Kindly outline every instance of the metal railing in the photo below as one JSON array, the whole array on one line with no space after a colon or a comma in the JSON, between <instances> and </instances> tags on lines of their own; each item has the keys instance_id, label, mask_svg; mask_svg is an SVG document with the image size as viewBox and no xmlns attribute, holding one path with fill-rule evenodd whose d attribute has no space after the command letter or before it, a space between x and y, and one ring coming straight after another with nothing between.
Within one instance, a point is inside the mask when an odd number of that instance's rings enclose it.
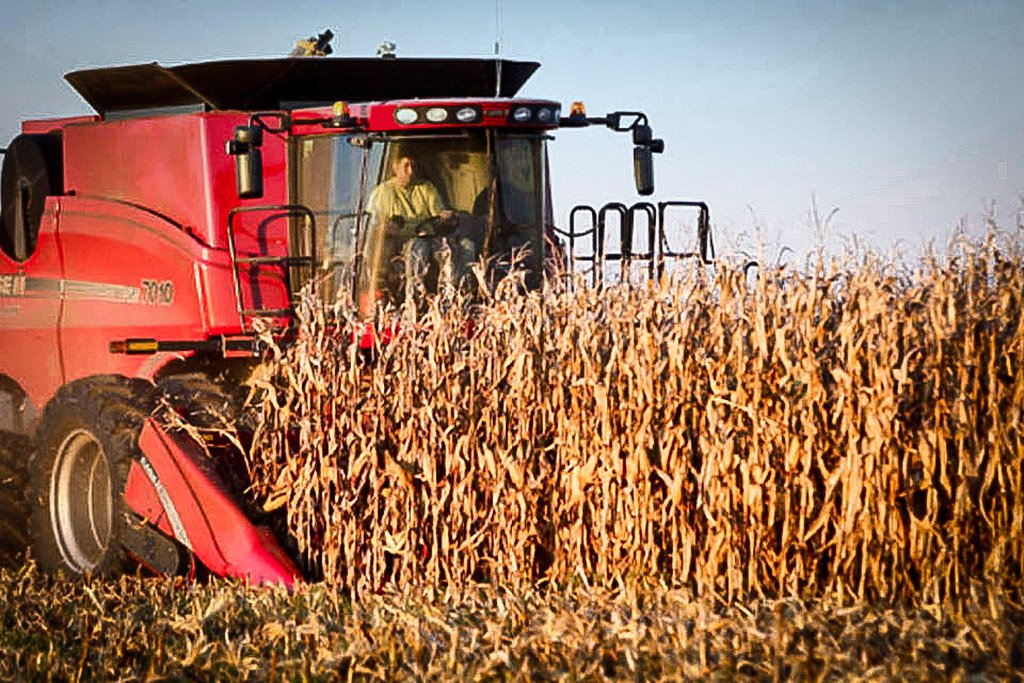
<instances>
[{"instance_id":1,"label":"metal railing","mask_svg":"<svg viewBox=\"0 0 1024 683\"><path fill-rule=\"evenodd\" d=\"M620 280L632 273L632 265L637 262L645 263L648 278L659 278L664 274L666 261L694 258L705 264L713 264L716 254L710 227L710 213L706 202L674 200L656 203L640 202L628 207L620 202L610 202L598 209L588 205L574 206L569 215L569 227L567 232L554 227L555 233L568 239L569 276L575 273L577 263L591 263L592 284L596 285L605 281L605 265L610 262L619 262ZM666 218L670 209L676 207L698 209L697 233L698 251L675 251L670 248L666 232ZM606 241L609 231L615 228L609 224L609 215L617 216L618 240L618 251L607 251ZM634 239L638 225L638 216L645 220L646 243L640 246L639 250L634 247ZM578 254L581 240L590 237L590 254ZM581 214L590 217L590 228L583 230L579 224Z\"/></svg>"},{"instance_id":2,"label":"metal railing","mask_svg":"<svg viewBox=\"0 0 1024 683\"><path fill-rule=\"evenodd\" d=\"M244 334L248 330L246 319L258 317L279 317L290 316L294 310L293 306L275 309L254 307L246 309L241 280L240 266L253 267L272 265L280 266L284 272L285 284L289 298L292 294L291 269L296 266L309 267L311 274L316 266L316 220L312 210L304 205L286 204L288 205L267 205L247 207L237 207L229 211L227 225L228 246L231 262L233 281L241 329ZM260 225L266 225L269 221L281 218L296 217L304 218L309 229L301 234L308 237L308 243L303 245L304 255L285 255L281 256L263 255L238 257L235 236L235 220L241 213L276 212L274 216L269 217ZM291 251L292 240L286 240Z\"/></svg>"}]
</instances>

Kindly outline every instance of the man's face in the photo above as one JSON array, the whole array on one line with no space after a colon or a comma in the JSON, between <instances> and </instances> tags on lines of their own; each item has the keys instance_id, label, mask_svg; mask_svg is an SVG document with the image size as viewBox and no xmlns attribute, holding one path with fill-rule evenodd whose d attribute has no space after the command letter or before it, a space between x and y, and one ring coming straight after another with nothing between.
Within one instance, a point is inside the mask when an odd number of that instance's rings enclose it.
<instances>
[{"instance_id":1,"label":"man's face","mask_svg":"<svg viewBox=\"0 0 1024 683\"><path fill-rule=\"evenodd\" d=\"M393 168L395 181L398 186L403 187L408 186L412 178L414 170L414 163L412 159L408 157L401 157L395 161Z\"/></svg>"}]
</instances>

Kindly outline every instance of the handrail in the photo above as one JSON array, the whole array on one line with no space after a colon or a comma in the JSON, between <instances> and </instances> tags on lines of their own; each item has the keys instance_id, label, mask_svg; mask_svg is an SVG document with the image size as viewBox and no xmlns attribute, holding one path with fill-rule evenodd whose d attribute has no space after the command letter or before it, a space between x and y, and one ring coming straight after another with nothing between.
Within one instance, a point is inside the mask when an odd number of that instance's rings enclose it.
<instances>
[{"instance_id":1,"label":"handrail","mask_svg":"<svg viewBox=\"0 0 1024 683\"><path fill-rule=\"evenodd\" d=\"M242 333L246 331L246 318L265 314L271 314L276 317L291 309L245 309L242 293L239 264L244 263L255 265L275 263L284 268L287 291L290 299L292 292L290 266L308 263L312 271L316 264L316 218L312 210L307 206L298 204L285 204L281 205L264 205L232 208L228 214L227 227L228 245L234 283L234 288ZM309 227L309 256L254 257L250 260L238 258L234 232L236 216L244 213L267 212L278 211L282 217L304 217ZM266 262L262 259L273 259Z\"/></svg>"},{"instance_id":2,"label":"handrail","mask_svg":"<svg viewBox=\"0 0 1024 683\"><path fill-rule=\"evenodd\" d=\"M597 233L596 237L597 247L595 254L595 266L593 282L597 286L603 283L604 263L608 258L605 251L606 231L606 214L613 211L619 215L620 241L623 233L628 233L631 239L632 231L631 217L627 208L624 204L616 202L608 202L598 212Z\"/></svg>"},{"instance_id":3,"label":"handrail","mask_svg":"<svg viewBox=\"0 0 1024 683\"><path fill-rule=\"evenodd\" d=\"M635 228L635 214L642 211L647 219L647 246L646 251L639 255L639 259L648 261L648 276L653 278L656 270L656 266L660 262L656 250L658 226L657 221L657 213L654 205L648 202L638 202L629 208L630 219L629 224L630 232L629 239L631 256L635 256L632 252L633 233Z\"/></svg>"},{"instance_id":4,"label":"handrail","mask_svg":"<svg viewBox=\"0 0 1024 683\"><path fill-rule=\"evenodd\" d=\"M702 264L713 264L716 256L710 223L710 212L706 202L674 200L655 203L638 202L629 207L619 202L610 202L598 209L588 205L577 205L570 211L568 232L553 226L555 233L569 240L569 274L574 273L577 260L592 262L592 281L596 285L603 281L605 261L620 261L620 278L628 278L633 260L648 261L648 277L662 277L667 259L697 258ZM699 252L676 252L671 250L666 237L666 213L670 207L689 207L699 209L697 232ZM619 217L619 253L608 253L605 242L609 227L607 219L609 213L617 213ZM647 220L647 242L642 252L634 250L634 239L638 213ZM588 256L577 256L576 251L577 241L588 236L592 237L592 253ZM578 216L585 213L590 216L591 226L587 231L578 229Z\"/></svg>"},{"instance_id":5,"label":"handrail","mask_svg":"<svg viewBox=\"0 0 1024 683\"><path fill-rule=\"evenodd\" d=\"M664 229L666 209L672 206L698 208L699 212L698 221L698 231L699 253L691 252L666 252L666 256L677 258L698 258L706 265L713 264L715 257L715 251L710 229L710 216L709 209L706 203L702 201L664 201L658 203L659 219L662 229L662 235L664 239Z\"/></svg>"},{"instance_id":6,"label":"handrail","mask_svg":"<svg viewBox=\"0 0 1024 683\"><path fill-rule=\"evenodd\" d=\"M596 253L596 239L597 213L593 207L585 205L577 205L570 211L569 218L569 232L562 231L557 228L554 228L556 232L565 236L569 239L569 271L570 277L575 271L575 239L593 235L592 240L595 248L592 253ZM577 213L586 211L590 215L591 223L590 229L581 233L576 230L576 217Z\"/></svg>"}]
</instances>

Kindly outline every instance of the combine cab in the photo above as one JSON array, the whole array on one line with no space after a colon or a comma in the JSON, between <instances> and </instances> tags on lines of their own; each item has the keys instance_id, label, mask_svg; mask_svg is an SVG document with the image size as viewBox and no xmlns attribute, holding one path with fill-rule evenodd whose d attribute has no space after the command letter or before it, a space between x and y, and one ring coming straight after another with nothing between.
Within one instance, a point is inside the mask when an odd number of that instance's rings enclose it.
<instances>
[{"instance_id":1,"label":"combine cab","mask_svg":"<svg viewBox=\"0 0 1024 683\"><path fill-rule=\"evenodd\" d=\"M588 264L597 281L608 278L605 263L614 260L625 275L638 263L656 276L670 257L709 255L707 206L696 204L702 246L698 254L679 254L665 247L665 215L680 203L576 207L570 217L567 253L552 220L546 144L557 129L600 125L631 134L638 194L653 193L651 154L662 150L641 112L620 112L592 119L576 104L566 117L554 101L512 98L539 65L527 62L454 59L297 58L202 63L167 68L154 64L74 72L66 78L98 114L67 119L27 121L4 152L0 243L0 431L28 445L16 468L27 481L30 538L35 559L48 570L74 574L116 572L129 560L168 574L204 571L262 582L293 583L301 574L266 518L245 504L243 476L227 457L211 458L192 437L167 429L150 416L159 403L195 420L231 419L260 353L253 322L261 318L286 337L292 325L293 296L310 281L327 300L351 305L370 328L382 310L465 284L472 263L488 262L495 278L515 262L529 288L541 287L551 269ZM621 233L617 250L604 245L614 231Z\"/></svg>"}]
</instances>

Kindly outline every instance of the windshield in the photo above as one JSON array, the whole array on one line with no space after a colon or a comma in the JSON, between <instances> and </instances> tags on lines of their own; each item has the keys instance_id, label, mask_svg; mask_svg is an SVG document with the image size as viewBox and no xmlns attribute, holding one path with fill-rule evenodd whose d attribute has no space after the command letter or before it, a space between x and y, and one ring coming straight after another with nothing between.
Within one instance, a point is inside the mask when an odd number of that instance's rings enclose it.
<instances>
[{"instance_id":1,"label":"windshield","mask_svg":"<svg viewBox=\"0 0 1024 683\"><path fill-rule=\"evenodd\" d=\"M296 199L314 210L319 227L318 252L322 257L318 273L323 292L334 300L350 297L362 315L370 315L377 304L398 304L456 288L471 289L476 283L470 266L484 259L488 263L487 278L502 277L513 262L526 272L527 287L539 287L543 262L544 150L542 137L478 131L454 135L404 136L369 142L364 138L314 136L299 141Z\"/></svg>"}]
</instances>

